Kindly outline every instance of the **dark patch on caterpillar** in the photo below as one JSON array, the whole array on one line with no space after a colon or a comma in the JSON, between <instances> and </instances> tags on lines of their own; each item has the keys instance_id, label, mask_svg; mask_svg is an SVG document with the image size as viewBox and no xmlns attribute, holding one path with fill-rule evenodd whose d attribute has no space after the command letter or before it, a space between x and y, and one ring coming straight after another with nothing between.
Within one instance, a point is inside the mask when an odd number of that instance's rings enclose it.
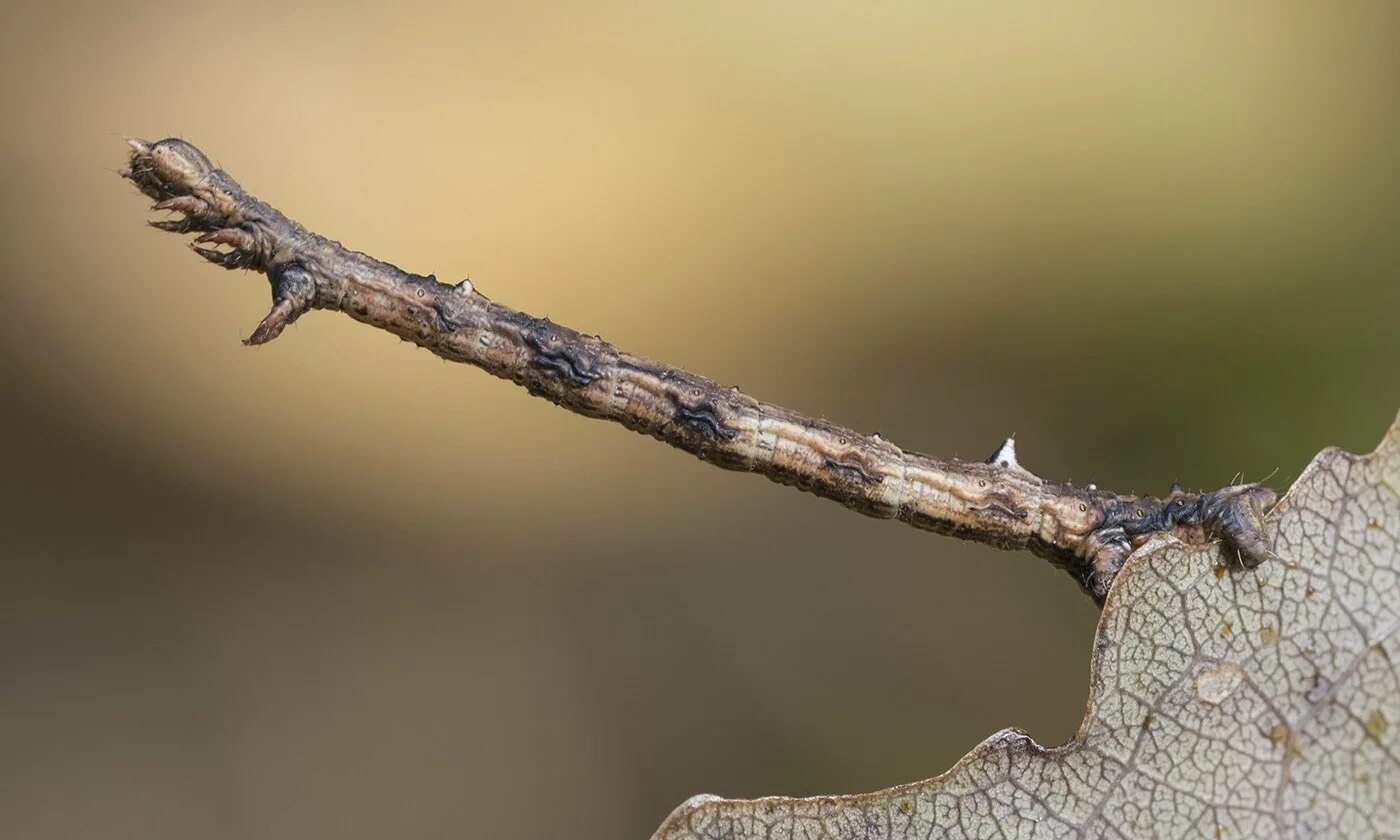
<instances>
[{"instance_id":1,"label":"dark patch on caterpillar","mask_svg":"<svg viewBox=\"0 0 1400 840\"><path fill-rule=\"evenodd\" d=\"M1024 519L1029 515L1026 510L1014 506L1010 499L999 493L988 494L988 500L986 504L972 506L972 510L983 511L989 511L1015 519Z\"/></svg>"},{"instance_id":2,"label":"dark patch on caterpillar","mask_svg":"<svg viewBox=\"0 0 1400 840\"><path fill-rule=\"evenodd\" d=\"M840 460L828 456L824 460L825 465L828 469L855 476L863 482L871 484L879 484L883 482L884 476L871 473L863 463L851 460Z\"/></svg>"},{"instance_id":3,"label":"dark patch on caterpillar","mask_svg":"<svg viewBox=\"0 0 1400 840\"><path fill-rule=\"evenodd\" d=\"M596 370L593 358L575 343L561 338L558 330L554 329L547 319L536 323L535 328L523 331L523 340L535 353L531 363L536 367L579 386L586 386L597 380L602 374Z\"/></svg>"},{"instance_id":4,"label":"dark patch on caterpillar","mask_svg":"<svg viewBox=\"0 0 1400 840\"><path fill-rule=\"evenodd\" d=\"M1185 493L1174 484L1167 498L1113 498L1103 509L1101 526L1090 537L1110 533L1135 545L1144 536L1154 533L1186 530L1187 541L1223 538L1228 556L1234 555L1245 568L1253 568L1275 556L1266 533L1264 512L1277 501L1274 492L1257 484L1228 487L1205 495ZM1100 600L1099 590L1091 589Z\"/></svg>"},{"instance_id":5,"label":"dark patch on caterpillar","mask_svg":"<svg viewBox=\"0 0 1400 840\"><path fill-rule=\"evenodd\" d=\"M452 317L441 299L434 300L433 309L442 331L447 332L455 332L460 328L461 324Z\"/></svg>"},{"instance_id":6,"label":"dark patch on caterpillar","mask_svg":"<svg viewBox=\"0 0 1400 840\"><path fill-rule=\"evenodd\" d=\"M675 419L683 426L701 432L712 440L733 439L738 431L723 424L714 405L710 401L702 400L692 405L687 405L676 393L670 393L669 396L675 408Z\"/></svg>"},{"instance_id":7,"label":"dark patch on caterpillar","mask_svg":"<svg viewBox=\"0 0 1400 840\"><path fill-rule=\"evenodd\" d=\"M1132 539L1150 534L1168 531L1179 526L1200 526L1219 515L1209 497L1183 493L1178 486L1174 485L1171 493L1166 499L1146 498L1115 500L1104 512L1101 528L1120 528L1128 539Z\"/></svg>"},{"instance_id":8,"label":"dark patch on caterpillar","mask_svg":"<svg viewBox=\"0 0 1400 840\"><path fill-rule=\"evenodd\" d=\"M420 343L427 341L438 328L440 319L433 307L424 306L413 303L408 303L403 306L403 316L413 328L414 332Z\"/></svg>"}]
</instances>

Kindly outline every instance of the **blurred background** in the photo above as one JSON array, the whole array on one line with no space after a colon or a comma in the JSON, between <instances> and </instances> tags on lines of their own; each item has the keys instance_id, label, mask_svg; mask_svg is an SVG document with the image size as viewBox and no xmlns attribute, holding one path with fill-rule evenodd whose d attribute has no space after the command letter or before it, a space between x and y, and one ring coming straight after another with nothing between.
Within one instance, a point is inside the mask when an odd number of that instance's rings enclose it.
<instances>
[{"instance_id":1,"label":"blurred background","mask_svg":"<svg viewBox=\"0 0 1400 840\"><path fill-rule=\"evenodd\" d=\"M268 307L265 281L204 265L174 237L144 228L147 202L117 176L126 135L193 139L254 192L319 231L411 270L472 281L489 296L790 406L941 456L979 457L1016 432L1023 462L1041 475L1142 493L1266 478L1282 489L1324 444L1369 451L1400 407L1400 57L1395 3L649 3L283 3L14 3L4 6L0 351L0 835L18 838L645 838L686 796L860 792L938 774L993 730L1016 725L1047 745L1069 739L1080 720L1096 610L1070 579L1027 554L1001 553L861 517L751 476L721 472L619 428L569 415L510 386L328 313L311 314L266 349L239 345Z\"/></svg>"}]
</instances>

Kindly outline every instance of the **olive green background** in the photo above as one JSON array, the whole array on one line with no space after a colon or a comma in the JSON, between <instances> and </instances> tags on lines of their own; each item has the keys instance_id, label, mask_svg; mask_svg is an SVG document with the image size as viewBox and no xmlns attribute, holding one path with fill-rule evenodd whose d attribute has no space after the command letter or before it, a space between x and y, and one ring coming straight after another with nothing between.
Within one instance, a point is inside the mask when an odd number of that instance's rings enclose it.
<instances>
[{"instance_id":1,"label":"olive green background","mask_svg":"<svg viewBox=\"0 0 1400 840\"><path fill-rule=\"evenodd\" d=\"M0 366L0 836L20 838L643 838L687 795L857 792L934 775L998 727L1020 725L1045 744L1068 739L1079 721L1096 612L1068 578L1028 555L995 552L861 517L753 477L719 471L618 428L580 418L340 317L316 312L260 351L239 345L268 306L265 281L203 265L173 237L143 228L146 202L116 176L127 135L192 139L255 192L317 230L415 271L470 278L489 296L793 407L939 455L981 456L1014 431L1024 464L1041 474L1141 493L1265 478L1282 489L1324 444L1369 450L1400 407L1400 50L1400 8L1391 3L396 3L325 3L20 3L3 9Z\"/></svg>"}]
</instances>

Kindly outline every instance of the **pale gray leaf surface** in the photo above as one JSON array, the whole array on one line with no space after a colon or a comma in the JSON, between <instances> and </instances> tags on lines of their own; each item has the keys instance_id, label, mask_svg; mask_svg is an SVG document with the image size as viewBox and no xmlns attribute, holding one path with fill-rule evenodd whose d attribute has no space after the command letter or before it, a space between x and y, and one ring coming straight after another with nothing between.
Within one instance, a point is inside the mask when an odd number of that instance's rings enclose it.
<instances>
[{"instance_id":1,"label":"pale gray leaf surface","mask_svg":"<svg viewBox=\"0 0 1400 840\"><path fill-rule=\"evenodd\" d=\"M1400 522L1400 418L1374 453L1363 457L1328 448L1314 460L1271 514L1277 560L1252 571L1227 571L1215 546L1190 546L1158 536L1129 559L1109 593L1095 641L1086 714L1076 737L1064 745L1045 749L1014 728L994 734L938 778L864 795L738 800L698 795L680 806L658 830L653 840L881 840L885 838L1400 837Z\"/></svg>"}]
</instances>

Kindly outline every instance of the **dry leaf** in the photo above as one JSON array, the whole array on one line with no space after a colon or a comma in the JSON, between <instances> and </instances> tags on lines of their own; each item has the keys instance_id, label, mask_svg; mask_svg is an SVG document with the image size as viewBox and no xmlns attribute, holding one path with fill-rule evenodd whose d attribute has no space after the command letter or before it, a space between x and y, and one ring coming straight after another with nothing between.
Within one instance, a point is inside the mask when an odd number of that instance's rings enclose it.
<instances>
[{"instance_id":1,"label":"dry leaf","mask_svg":"<svg viewBox=\"0 0 1400 840\"><path fill-rule=\"evenodd\" d=\"M996 733L938 778L864 795L736 800L697 795L675 810L653 840L788 840L968 837L985 838L1114 837L1400 837L1400 488L1400 418L1373 454L1359 457L1331 448L1318 455L1270 516L1279 560L1250 571L1227 571L1215 546L1187 546L1169 537L1156 537L1128 561L1110 591L1096 637L1086 715L1074 740L1046 749L1016 729Z\"/></svg>"}]
</instances>

